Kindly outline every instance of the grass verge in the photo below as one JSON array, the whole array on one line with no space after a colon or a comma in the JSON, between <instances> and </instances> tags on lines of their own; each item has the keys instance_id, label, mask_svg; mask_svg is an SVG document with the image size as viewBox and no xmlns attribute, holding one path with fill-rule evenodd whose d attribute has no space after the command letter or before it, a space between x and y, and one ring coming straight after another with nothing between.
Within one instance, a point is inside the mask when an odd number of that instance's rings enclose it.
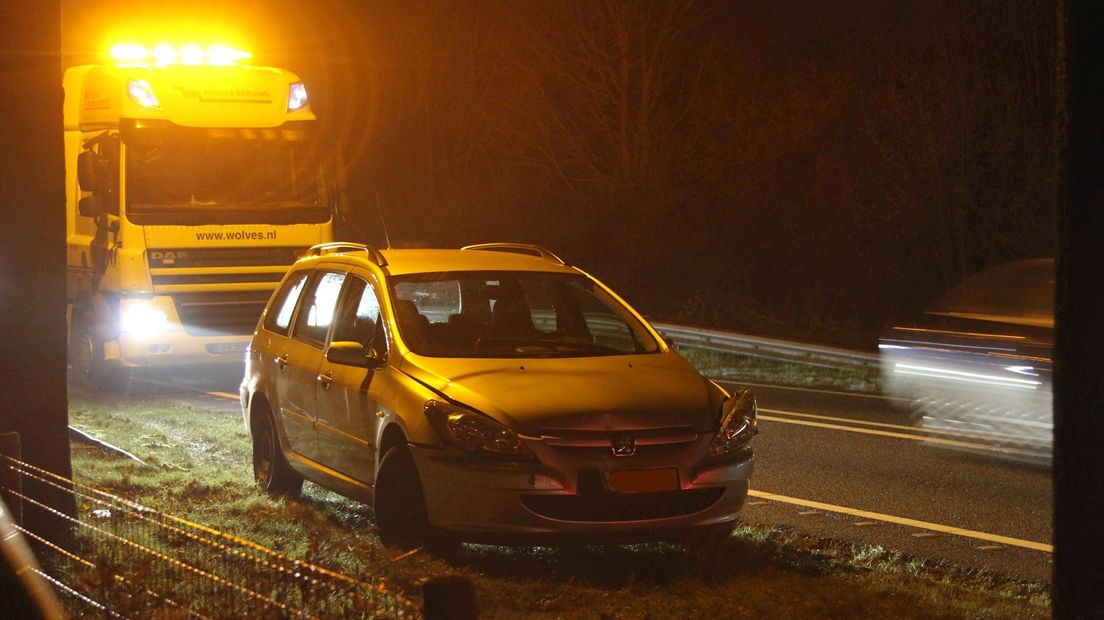
<instances>
[{"instance_id":1,"label":"grass verge","mask_svg":"<svg viewBox=\"0 0 1104 620\"><path fill-rule=\"evenodd\" d=\"M475 583L484 618L754 618L762 617L1041 618L1049 616L1047 588L1040 584L1017 582L904 557L880 549L806 538L786 529L742 526L728 539L701 541L692 553L668 544L563 549L466 546L458 557L447 562L424 553L404 554L380 545L370 508L308 484L300 501L273 499L257 491L251 479L249 439L238 416L153 401L122 403L75 397L71 399L70 424L143 458L145 465L78 444L73 447L74 474L80 481L367 581L385 581L407 597L418 600L421 584L430 577L454 574L466 575Z\"/></svg>"},{"instance_id":2,"label":"grass verge","mask_svg":"<svg viewBox=\"0 0 1104 620\"><path fill-rule=\"evenodd\" d=\"M883 385L877 365L818 363L806 360L792 361L708 350L692 347L679 347L678 352L701 372L711 378L751 383L761 383L874 394L883 394Z\"/></svg>"}]
</instances>

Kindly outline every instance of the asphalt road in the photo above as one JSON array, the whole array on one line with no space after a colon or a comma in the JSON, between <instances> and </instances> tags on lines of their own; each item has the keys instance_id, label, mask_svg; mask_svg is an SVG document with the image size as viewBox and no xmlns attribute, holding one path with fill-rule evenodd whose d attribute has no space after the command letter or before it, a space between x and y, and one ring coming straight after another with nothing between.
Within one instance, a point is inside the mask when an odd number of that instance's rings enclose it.
<instances>
[{"instance_id":1,"label":"asphalt road","mask_svg":"<svg viewBox=\"0 0 1104 620\"><path fill-rule=\"evenodd\" d=\"M969 438L936 436L926 439L923 432L908 425L905 415L885 398L758 385L754 388L760 411L760 434L755 440L757 463L752 485L754 495L743 515L747 521L791 526L820 535L878 546L919 557L950 561L960 565L1024 579L1049 581L1052 561L1052 490L1050 470L1003 459L982 447L971 449Z\"/></svg>"},{"instance_id":2,"label":"asphalt road","mask_svg":"<svg viewBox=\"0 0 1104 620\"><path fill-rule=\"evenodd\" d=\"M969 451L954 443L962 438L936 437L925 439L886 398L764 385L754 385L760 412L760 434L754 441L757 462L744 521L785 526L815 535L870 545L887 553L897 552L1021 579L1049 581L1052 568L1052 491L1050 471L998 458L984 449ZM240 416L237 394L238 377L229 375L187 376L135 381L128 397L183 402Z\"/></svg>"}]
</instances>

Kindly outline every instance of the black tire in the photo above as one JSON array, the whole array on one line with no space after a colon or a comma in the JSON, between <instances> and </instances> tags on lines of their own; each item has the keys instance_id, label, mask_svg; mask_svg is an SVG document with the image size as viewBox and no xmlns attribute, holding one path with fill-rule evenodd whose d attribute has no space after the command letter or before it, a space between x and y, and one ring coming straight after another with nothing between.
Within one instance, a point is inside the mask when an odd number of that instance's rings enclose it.
<instances>
[{"instance_id":1,"label":"black tire","mask_svg":"<svg viewBox=\"0 0 1104 620\"><path fill-rule=\"evenodd\" d=\"M303 478L290 467L284 456L270 415L265 411L255 419L252 430L252 457L254 477L260 487L269 494L297 498L302 491Z\"/></svg>"},{"instance_id":2,"label":"black tire","mask_svg":"<svg viewBox=\"0 0 1104 620\"><path fill-rule=\"evenodd\" d=\"M460 543L457 537L432 526L428 519L423 490L415 464L409 450L404 446L390 448L381 461L374 491L374 510L380 537L384 545L407 549L422 547L435 555L447 557L457 553Z\"/></svg>"},{"instance_id":3,"label":"black tire","mask_svg":"<svg viewBox=\"0 0 1104 620\"><path fill-rule=\"evenodd\" d=\"M74 320L69 352L69 361L71 369L71 378L75 384L90 392L121 392L129 388L131 374L130 369L114 367L105 360L103 341L99 336L92 316L87 311L82 313Z\"/></svg>"}]
</instances>

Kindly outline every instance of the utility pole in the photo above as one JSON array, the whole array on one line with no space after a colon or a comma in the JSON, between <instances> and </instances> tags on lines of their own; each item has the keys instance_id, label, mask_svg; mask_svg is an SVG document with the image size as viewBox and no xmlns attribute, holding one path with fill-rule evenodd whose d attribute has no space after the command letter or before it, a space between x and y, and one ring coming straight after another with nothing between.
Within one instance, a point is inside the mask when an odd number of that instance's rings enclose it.
<instances>
[{"instance_id":1,"label":"utility pole","mask_svg":"<svg viewBox=\"0 0 1104 620\"><path fill-rule=\"evenodd\" d=\"M1063 151L1063 176L1064 200L1062 205L1057 287L1055 395L1055 448L1054 471L1055 513L1055 563L1053 610L1055 618L1104 618L1104 538L1101 534L1104 514L1104 377L1101 371L1104 346L1104 286L1100 283L1104 261L1104 114L1104 87L1099 72L1104 63L1104 6L1097 0L1059 0L1067 9L1058 26L1066 33L1058 39L1065 43L1066 57L1058 61L1068 72L1068 94L1065 102L1068 123Z\"/></svg>"},{"instance_id":2,"label":"utility pole","mask_svg":"<svg viewBox=\"0 0 1104 620\"><path fill-rule=\"evenodd\" d=\"M66 354L65 178L62 131L61 32L59 0L18 0L0 3L0 23L4 31L0 41L0 88L4 94L0 114L0 344L0 433L18 432L23 460L61 476L72 477L67 429ZM54 510L72 515L75 505L71 495L64 489L24 480L22 493ZM61 519L48 517L48 510L23 503L24 525L54 540L65 540L68 529Z\"/></svg>"}]
</instances>

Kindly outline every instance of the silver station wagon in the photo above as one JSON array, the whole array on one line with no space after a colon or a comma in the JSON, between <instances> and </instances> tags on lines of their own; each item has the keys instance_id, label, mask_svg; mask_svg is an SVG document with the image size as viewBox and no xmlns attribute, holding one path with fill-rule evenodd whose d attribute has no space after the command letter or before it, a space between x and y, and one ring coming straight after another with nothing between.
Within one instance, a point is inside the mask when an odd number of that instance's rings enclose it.
<instances>
[{"instance_id":1,"label":"silver station wagon","mask_svg":"<svg viewBox=\"0 0 1104 620\"><path fill-rule=\"evenodd\" d=\"M379 250L356 243L317 245L292 267L266 308L249 348L241 394L245 422L253 441L253 466L257 482L269 492L298 495L304 478L373 506L383 543L448 551L462 541L520 544L553 542L610 543L679 538L688 534L730 530L746 498L754 460L750 442L756 431L756 401L747 389L729 393L701 375L665 343L647 322L606 286L537 245L485 244L454 250Z\"/></svg>"}]
</instances>

